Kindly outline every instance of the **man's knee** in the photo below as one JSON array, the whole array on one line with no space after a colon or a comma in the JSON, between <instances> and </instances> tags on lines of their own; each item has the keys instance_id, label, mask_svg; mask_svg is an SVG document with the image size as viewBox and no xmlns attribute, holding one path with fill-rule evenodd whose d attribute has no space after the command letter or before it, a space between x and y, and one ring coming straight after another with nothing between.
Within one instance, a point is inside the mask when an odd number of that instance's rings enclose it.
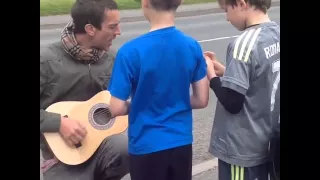
<instances>
[{"instance_id":1,"label":"man's knee","mask_svg":"<svg viewBox=\"0 0 320 180\"><path fill-rule=\"evenodd\" d=\"M127 136L120 134L116 135L114 135L107 138L102 143L100 148L107 150L111 153L115 155L127 157L129 157L128 154L128 140Z\"/></svg>"},{"instance_id":2,"label":"man's knee","mask_svg":"<svg viewBox=\"0 0 320 180\"><path fill-rule=\"evenodd\" d=\"M102 173L101 175L107 178L112 177L122 177L128 173L129 173L129 165L128 144L128 139L126 135L125 135L119 134L121 135L114 135L109 137L105 139L99 148L97 156L98 155L99 156L98 165L100 173Z\"/></svg>"}]
</instances>

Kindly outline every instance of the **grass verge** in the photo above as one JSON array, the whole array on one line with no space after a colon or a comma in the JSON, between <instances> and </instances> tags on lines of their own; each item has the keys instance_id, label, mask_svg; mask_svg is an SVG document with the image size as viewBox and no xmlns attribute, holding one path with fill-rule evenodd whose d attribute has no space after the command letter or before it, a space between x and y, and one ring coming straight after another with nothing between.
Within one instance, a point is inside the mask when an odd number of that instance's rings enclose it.
<instances>
[{"instance_id":1,"label":"grass verge","mask_svg":"<svg viewBox=\"0 0 320 180\"><path fill-rule=\"evenodd\" d=\"M40 16L60 15L67 14L70 12L71 7L75 0L40 0ZM116 1L118 4L120 10L129 9L135 9L140 8L140 2L138 2L134 0L116 0ZM184 0L184 4L193 4L210 2L216 1L214 0Z\"/></svg>"}]
</instances>

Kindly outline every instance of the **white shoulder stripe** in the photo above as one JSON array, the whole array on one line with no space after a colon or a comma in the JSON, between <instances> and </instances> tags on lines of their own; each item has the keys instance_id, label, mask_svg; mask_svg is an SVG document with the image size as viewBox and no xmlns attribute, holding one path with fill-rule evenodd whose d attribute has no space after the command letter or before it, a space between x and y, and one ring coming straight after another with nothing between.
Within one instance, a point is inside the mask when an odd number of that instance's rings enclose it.
<instances>
[{"instance_id":1,"label":"white shoulder stripe","mask_svg":"<svg viewBox=\"0 0 320 180\"><path fill-rule=\"evenodd\" d=\"M247 62L248 60L253 47L259 34L261 30L261 28L258 28L255 32L251 40L248 48L244 58L244 62Z\"/></svg>"},{"instance_id":2,"label":"white shoulder stripe","mask_svg":"<svg viewBox=\"0 0 320 180\"><path fill-rule=\"evenodd\" d=\"M240 43L243 38L247 33L249 31L244 32L242 35L239 35L241 36L237 38L234 49L233 54L233 58L236 59L237 53Z\"/></svg>"},{"instance_id":3,"label":"white shoulder stripe","mask_svg":"<svg viewBox=\"0 0 320 180\"><path fill-rule=\"evenodd\" d=\"M247 62L249 58L249 56L255 43L258 36L261 30L261 28L257 28L259 29L252 29L243 33L236 41L234 50L233 54L233 58L235 59L242 60L245 62ZM239 52L239 47L241 43L241 47Z\"/></svg>"},{"instance_id":4,"label":"white shoulder stripe","mask_svg":"<svg viewBox=\"0 0 320 180\"><path fill-rule=\"evenodd\" d=\"M244 52L244 51L247 46L247 44L249 40L249 37L250 39L252 35L255 30L256 29L253 29L249 30L249 31L247 35L246 35L242 43L242 44L238 58L239 60L243 60L242 59Z\"/></svg>"}]
</instances>

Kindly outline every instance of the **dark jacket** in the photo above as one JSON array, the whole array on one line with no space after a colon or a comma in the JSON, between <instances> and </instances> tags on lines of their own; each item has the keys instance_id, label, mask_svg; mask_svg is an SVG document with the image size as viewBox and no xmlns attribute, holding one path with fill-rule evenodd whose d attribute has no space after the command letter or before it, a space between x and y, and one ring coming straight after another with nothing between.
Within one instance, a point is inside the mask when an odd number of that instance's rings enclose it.
<instances>
[{"instance_id":1,"label":"dark jacket","mask_svg":"<svg viewBox=\"0 0 320 180\"><path fill-rule=\"evenodd\" d=\"M61 43L57 42L44 47L40 52L40 147L43 152L44 159L52 158L52 154L48 150L42 133L47 132L58 132L60 127L61 115L54 113L46 112L45 109L54 103L61 101L86 101L102 90L106 90L109 82L113 66L115 56L113 55L116 53L109 52L104 55L101 59L94 63L89 64L85 64L71 57L63 48Z\"/></svg>"}]
</instances>

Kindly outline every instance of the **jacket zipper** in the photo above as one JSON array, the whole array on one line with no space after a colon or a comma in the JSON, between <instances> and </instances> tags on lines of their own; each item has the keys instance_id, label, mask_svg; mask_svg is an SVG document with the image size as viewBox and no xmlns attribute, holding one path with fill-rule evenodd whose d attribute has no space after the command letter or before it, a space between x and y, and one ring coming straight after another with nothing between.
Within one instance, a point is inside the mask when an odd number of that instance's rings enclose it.
<instances>
[{"instance_id":1,"label":"jacket zipper","mask_svg":"<svg viewBox=\"0 0 320 180\"><path fill-rule=\"evenodd\" d=\"M92 81L93 79L91 72L91 64L88 64L89 73L91 86L91 87L93 91L94 85Z\"/></svg>"}]
</instances>

